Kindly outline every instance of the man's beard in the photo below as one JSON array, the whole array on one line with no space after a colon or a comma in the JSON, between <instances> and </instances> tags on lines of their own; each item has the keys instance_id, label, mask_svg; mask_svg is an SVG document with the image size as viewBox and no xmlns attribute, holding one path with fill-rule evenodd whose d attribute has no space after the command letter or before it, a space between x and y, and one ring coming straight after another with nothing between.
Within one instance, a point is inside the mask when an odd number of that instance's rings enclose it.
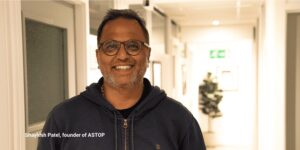
<instances>
[{"instance_id":1,"label":"man's beard","mask_svg":"<svg viewBox=\"0 0 300 150\"><path fill-rule=\"evenodd\" d=\"M145 64L145 66L140 70L132 75L132 76L129 77L129 82L126 84L122 84L118 83L118 80L117 82L116 77L107 73L105 73L101 71L103 75L104 81L105 81L111 86L115 88L133 88L135 86L140 84L143 80L144 75L148 66L148 60Z\"/></svg>"}]
</instances>

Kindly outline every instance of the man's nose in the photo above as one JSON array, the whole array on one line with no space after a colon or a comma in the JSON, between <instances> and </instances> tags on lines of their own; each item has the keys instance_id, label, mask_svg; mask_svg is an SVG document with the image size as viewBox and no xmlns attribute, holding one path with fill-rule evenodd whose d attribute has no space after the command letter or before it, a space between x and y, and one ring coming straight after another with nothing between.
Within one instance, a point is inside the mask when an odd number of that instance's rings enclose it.
<instances>
[{"instance_id":1,"label":"man's nose","mask_svg":"<svg viewBox=\"0 0 300 150\"><path fill-rule=\"evenodd\" d=\"M117 58L123 60L128 58L129 56L130 55L126 52L125 47L125 45L123 44L121 44L120 48L117 54Z\"/></svg>"}]
</instances>

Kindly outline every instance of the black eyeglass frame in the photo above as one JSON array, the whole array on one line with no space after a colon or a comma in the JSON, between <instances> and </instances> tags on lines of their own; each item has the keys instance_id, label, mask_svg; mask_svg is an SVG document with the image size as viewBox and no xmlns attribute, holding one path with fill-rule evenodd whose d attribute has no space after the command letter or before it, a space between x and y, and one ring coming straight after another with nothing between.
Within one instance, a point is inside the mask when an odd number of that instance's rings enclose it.
<instances>
[{"instance_id":1,"label":"black eyeglass frame","mask_svg":"<svg viewBox=\"0 0 300 150\"><path fill-rule=\"evenodd\" d=\"M139 54L142 50L142 46L144 46L149 49L151 48L148 43L138 40L130 40L124 41L120 42L122 41L112 40L109 40L99 43L98 50L100 51L102 50L104 54L105 54L109 56L113 56L117 55L121 47L121 45L123 45L125 50L128 55L135 56ZM101 49L104 43L110 42L113 41L119 43L120 45L117 51L113 54L108 54L104 51ZM134 41L140 43L141 46L139 50L136 54L133 54L129 53L125 45L127 42L131 42L129 41Z\"/></svg>"}]
</instances>

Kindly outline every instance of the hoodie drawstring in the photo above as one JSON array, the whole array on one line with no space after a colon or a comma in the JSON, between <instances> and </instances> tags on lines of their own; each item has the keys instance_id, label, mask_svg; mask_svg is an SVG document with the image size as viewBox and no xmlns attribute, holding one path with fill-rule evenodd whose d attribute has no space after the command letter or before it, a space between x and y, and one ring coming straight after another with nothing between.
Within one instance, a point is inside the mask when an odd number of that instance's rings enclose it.
<instances>
[{"instance_id":1,"label":"hoodie drawstring","mask_svg":"<svg viewBox=\"0 0 300 150\"><path fill-rule=\"evenodd\" d=\"M118 137L117 130L117 119L116 112L114 112L114 123L115 127L114 125L115 137L115 150L118 150L118 146L117 135Z\"/></svg>"}]
</instances>

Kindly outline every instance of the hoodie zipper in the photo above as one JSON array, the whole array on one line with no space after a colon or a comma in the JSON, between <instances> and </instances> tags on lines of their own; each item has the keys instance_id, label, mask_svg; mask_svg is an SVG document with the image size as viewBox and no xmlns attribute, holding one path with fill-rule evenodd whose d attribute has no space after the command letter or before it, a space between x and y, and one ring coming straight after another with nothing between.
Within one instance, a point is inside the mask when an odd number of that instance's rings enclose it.
<instances>
[{"instance_id":1,"label":"hoodie zipper","mask_svg":"<svg viewBox=\"0 0 300 150\"><path fill-rule=\"evenodd\" d=\"M127 146L128 148L127 143L127 132L128 124L128 120L126 119L125 118L123 122L124 134L124 150L127 150Z\"/></svg>"}]
</instances>

